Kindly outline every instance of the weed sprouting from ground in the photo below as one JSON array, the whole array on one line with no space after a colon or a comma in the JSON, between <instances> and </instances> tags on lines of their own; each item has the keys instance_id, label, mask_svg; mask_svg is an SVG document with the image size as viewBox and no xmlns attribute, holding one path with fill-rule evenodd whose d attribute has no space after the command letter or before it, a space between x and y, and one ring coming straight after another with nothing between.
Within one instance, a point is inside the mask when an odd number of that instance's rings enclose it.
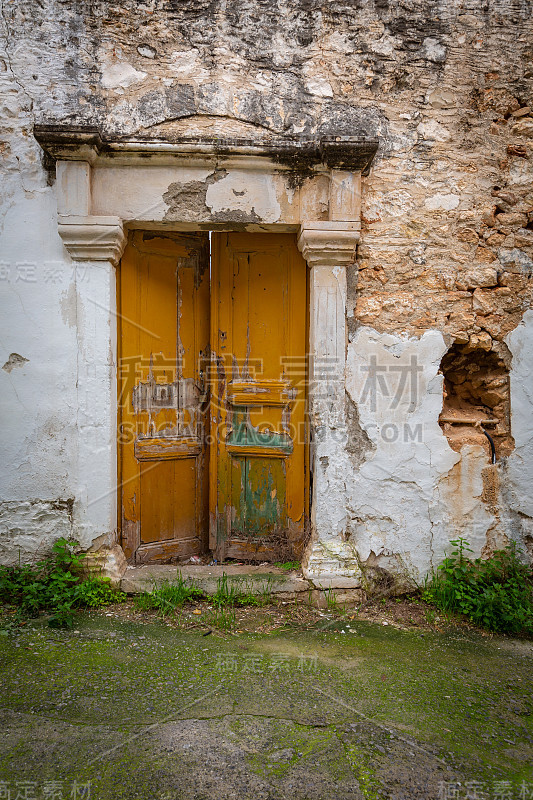
<instances>
[{"instance_id":1,"label":"weed sprouting from ground","mask_svg":"<svg viewBox=\"0 0 533 800\"><path fill-rule=\"evenodd\" d=\"M268 604L272 598L273 579L268 577L264 580L263 585L259 591L244 577L230 578L224 573L217 581L217 589L212 599L213 604L218 608L229 606L260 606Z\"/></svg>"},{"instance_id":2,"label":"weed sprouting from ground","mask_svg":"<svg viewBox=\"0 0 533 800\"><path fill-rule=\"evenodd\" d=\"M217 581L217 589L212 599L212 601L216 608L221 608L225 606L231 606L235 605L242 595L242 591L239 585L239 581L228 579L228 576L224 573Z\"/></svg>"},{"instance_id":3,"label":"weed sprouting from ground","mask_svg":"<svg viewBox=\"0 0 533 800\"><path fill-rule=\"evenodd\" d=\"M206 621L214 627L230 632L236 628L236 617L235 608L247 606L264 606L272 601L272 579L267 577L259 591L249 581L242 577L230 578L224 573L217 581L217 590L211 599L214 609Z\"/></svg>"},{"instance_id":4,"label":"weed sprouting from ground","mask_svg":"<svg viewBox=\"0 0 533 800\"><path fill-rule=\"evenodd\" d=\"M154 586L153 590L143 592L135 598L135 604L141 611L155 610L159 612L161 616L167 616L172 614L186 602L202 599L205 595L200 588L192 581L185 581L178 570L176 581L166 581L157 586Z\"/></svg>"},{"instance_id":5,"label":"weed sprouting from ground","mask_svg":"<svg viewBox=\"0 0 533 800\"><path fill-rule=\"evenodd\" d=\"M331 587L324 590L324 597L326 605L328 612L337 614L342 616L346 614L346 605L345 603L341 605L338 600L335 591Z\"/></svg>"},{"instance_id":6,"label":"weed sprouting from ground","mask_svg":"<svg viewBox=\"0 0 533 800\"><path fill-rule=\"evenodd\" d=\"M284 562L275 562L273 565L287 572L294 571L298 571L301 565L300 561L288 561Z\"/></svg>"},{"instance_id":7,"label":"weed sprouting from ground","mask_svg":"<svg viewBox=\"0 0 533 800\"><path fill-rule=\"evenodd\" d=\"M37 616L42 612L50 612L49 625L53 627L64 627L69 628L73 626L75 610L82 607L96 607L125 600L126 595L115 588L108 579L93 577L83 580L80 576L84 555L77 552L78 543L61 538L54 543L51 554L34 565L0 566L0 602L17 608L17 620Z\"/></svg>"},{"instance_id":8,"label":"weed sprouting from ground","mask_svg":"<svg viewBox=\"0 0 533 800\"><path fill-rule=\"evenodd\" d=\"M167 581L154 587L152 591L143 592L135 598L135 604L138 609L144 611L156 610L162 617L173 615L188 602L208 601L214 607L201 619L205 624L227 632L233 630L236 625L235 608L245 606L264 606L272 601L273 578L267 577L259 590L247 579L241 576L233 577L225 573L218 578L215 594L210 597L192 580L185 580L178 570L176 581Z\"/></svg>"},{"instance_id":9,"label":"weed sprouting from ground","mask_svg":"<svg viewBox=\"0 0 533 800\"><path fill-rule=\"evenodd\" d=\"M231 632L235 630L236 626L236 614L234 606L219 607L215 607L206 614L203 621L209 626L227 632Z\"/></svg>"},{"instance_id":10,"label":"weed sprouting from ground","mask_svg":"<svg viewBox=\"0 0 533 800\"><path fill-rule=\"evenodd\" d=\"M426 582L422 598L446 612L458 612L467 616L472 622L493 631L501 632L533 634L533 570L521 560L515 543L495 552L490 558L472 560L467 554L472 551L465 539L460 538L451 542L455 548Z\"/></svg>"}]
</instances>

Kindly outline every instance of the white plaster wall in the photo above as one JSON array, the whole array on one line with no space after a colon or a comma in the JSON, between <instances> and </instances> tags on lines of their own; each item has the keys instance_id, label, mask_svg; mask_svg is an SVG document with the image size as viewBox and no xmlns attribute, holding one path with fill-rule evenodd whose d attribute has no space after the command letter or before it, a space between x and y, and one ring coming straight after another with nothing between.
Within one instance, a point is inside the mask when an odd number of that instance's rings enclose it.
<instances>
[{"instance_id":1,"label":"white plaster wall","mask_svg":"<svg viewBox=\"0 0 533 800\"><path fill-rule=\"evenodd\" d=\"M513 356L510 375L511 391L511 427L516 447L508 460L508 468L505 476L510 515L509 524L511 536L526 545L533 557L533 502L532 479L533 449L533 311L527 310L522 321L506 340Z\"/></svg>"},{"instance_id":2,"label":"white plaster wall","mask_svg":"<svg viewBox=\"0 0 533 800\"><path fill-rule=\"evenodd\" d=\"M486 543L486 534L496 521L481 499L483 487L482 472L489 464L486 452L480 447L465 447L460 454L451 449L438 423L439 414L442 408L442 376L437 373L446 347L442 334L436 330L428 331L418 338L379 333L369 327L360 327L348 347L346 384L349 395L358 408L361 427L372 444L362 465L352 470L346 483L349 520L347 534L358 554L360 562L379 566L417 582L450 551L449 541L459 535L467 537L477 557ZM375 394L369 384L369 370L373 361L376 368Z\"/></svg>"},{"instance_id":3,"label":"white plaster wall","mask_svg":"<svg viewBox=\"0 0 533 800\"><path fill-rule=\"evenodd\" d=\"M19 553L24 561L44 552L55 538L71 534L75 515L77 468L77 392L76 387L77 365L76 317L68 315L68 299L74 279L73 268L57 233L55 192L42 168L40 148L32 136L34 101L29 81L18 81L17 69L32 62L35 51L30 47L10 47L7 24L3 18L0 22L0 91L2 178L0 185L0 412L2 436L0 478L0 563L18 562Z\"/></svg>"},{"instance_id":4,"label":"white plaster wall","mask_svg":"<svg viewBox=\"0 0 533 800\"><path fill-rule=\"evenodd\" d=\"M73 535L87 548L96 538L112 539L116 526L115 390L114 335L116 327L115 310L115 275L109 265L73 264L57 232L55 188L46 185L46 175L35 158L32 162L24 152L26 167L8 174L3 186L0 214L0 368L0 413L2 421L2 466L0 472L0 564L28 560L46 551L57 537Z\"/></svg>"},{"instance_id":5,"label":"white plaster wall","mask_svg":"<svg viewBox=\"0 0 533 800\"><path fill-rule=\"evenodd\" d=\"M42 187L44 176L41 185L24 192L21 182L4 206L0 239L1 266L0 367L0 397L2 425L2 465L0 483L0 499L3 504L0 513L0 560L18 557L17 548L33 552L47 544L54 535L63 535L71 529L68 509L55 501L75 498L76 462L76 373L77 355L75 317L71 326L65 316L65 301L73 280L72 266L65 259L55 220L55 199L53 189ZM12 353L26 360L10 368L9 360Z\"/></svg>"}]
</instances>

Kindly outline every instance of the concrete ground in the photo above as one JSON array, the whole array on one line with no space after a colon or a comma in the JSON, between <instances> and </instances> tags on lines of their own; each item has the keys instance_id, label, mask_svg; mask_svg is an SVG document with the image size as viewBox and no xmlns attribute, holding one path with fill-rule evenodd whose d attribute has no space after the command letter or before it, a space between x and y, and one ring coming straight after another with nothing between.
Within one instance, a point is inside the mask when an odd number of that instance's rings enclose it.
<instances>
[{"instance_id":1,"label":"concrete ground","mask_svg":"<svg viewBox=\"0 0 533 800\"><path fill-rule=\"evenodd\" d=\"M131 606L80 614L72 631L52 630L42 618L23 626L0 629L1 736L0 741L0 797L23 798L69 797L207 800L318 800L374 798L533 798L533 644L456 628L442 632L361 621L355 614L319 613L304 623L294 607L253 609L234 635L211 630L201 622L208 612L205 604L191 607L199 626L191 631L136 612ZM269 628L268 621L273 614L283 614L280 625Z\"/></svg>"}]
</instances>

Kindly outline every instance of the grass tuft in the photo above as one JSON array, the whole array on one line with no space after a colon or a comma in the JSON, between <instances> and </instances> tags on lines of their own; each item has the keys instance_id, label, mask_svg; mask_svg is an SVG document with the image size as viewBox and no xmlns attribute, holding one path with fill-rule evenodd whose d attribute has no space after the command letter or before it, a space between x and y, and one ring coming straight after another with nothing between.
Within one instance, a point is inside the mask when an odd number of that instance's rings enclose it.
<instances>
[{"instance_id":1,"label":"grass tuft","mask_svg":"<svg viewBox=\"0 0 533 800\"><path fill-rule=\"evenodd\" d=\"M271 602L272 598L273 578L269 577L264 579L262 589L258 592L254 587L252 582L243 576L229 578L225 572L217 581L217 589L212 599L213 604L218 608L229 606L261 606L266 605Z\"/></svg>"},{"instance_id":2,"label":"grass tuft","mask_svg":"<svg viewBox=\"0 0 533 800\"><path fill-rule=\"evenodd\" d=\"M161 616L167 616L172 614L187 602L203 599L204 595L203 591L192 581L186 581L178 570L176 581L166 581L154 587L152 591L146 591L136 596L134 601L137 608L143 611L154 610L158 611Z\"/></svg>"}]
</instances>

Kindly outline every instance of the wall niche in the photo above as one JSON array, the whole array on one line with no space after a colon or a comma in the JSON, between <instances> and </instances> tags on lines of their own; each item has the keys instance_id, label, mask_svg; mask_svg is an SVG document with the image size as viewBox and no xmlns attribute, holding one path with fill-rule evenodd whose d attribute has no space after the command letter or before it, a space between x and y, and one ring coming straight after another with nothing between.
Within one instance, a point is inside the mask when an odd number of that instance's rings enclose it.
<instances>
[{"instance_id":1,"label":"wall niche","mask_svg":"<svg viewBox=\"0 0 533 800\"><path fill-rule=\"evenodd\" d=\"M439 422L452 448L458 452L464 444L477 444L485 447L490 458L494 461L509 454L514 446L510 428L510 393L509 368L510 356L506 353L502 356L495 352L454 344L443 357L440 368L444 378L444 389L443 408L439 418Z\"/></svg>"}]
</instances>

